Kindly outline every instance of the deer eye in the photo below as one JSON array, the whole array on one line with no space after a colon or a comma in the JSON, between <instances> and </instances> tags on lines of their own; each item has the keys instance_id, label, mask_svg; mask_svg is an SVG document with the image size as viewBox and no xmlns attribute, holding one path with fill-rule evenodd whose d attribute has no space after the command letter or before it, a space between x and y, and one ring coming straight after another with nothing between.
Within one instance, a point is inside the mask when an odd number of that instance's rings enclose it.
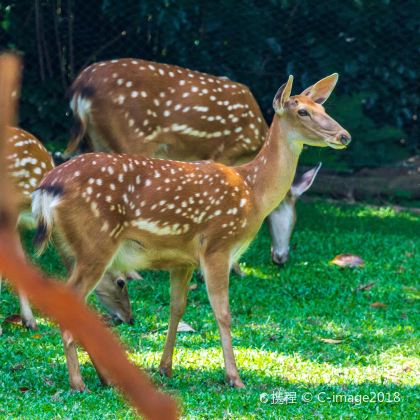
<instances>
[{"instance_id":1,"label":"deer eye","mask_svg":"<svg viewBox=\"0 0 420 420\"><path fill-rule=\"evenodd\" d=\"M304 109L299 109L298 112L299 116L305 117L303 116L309 116L309 113Z\"/></svg>"},{"instance_id":2,"label":"deer eye","mask_svg":"<svg viewBox=\"0 0 420 420\"><path fill-rule=\"evenodd\" d=\"M125 285L125 281L123 279L119 278L116 283L117 283L118 287L121 289L123 289Z\"/></svg>"}]
</instances>

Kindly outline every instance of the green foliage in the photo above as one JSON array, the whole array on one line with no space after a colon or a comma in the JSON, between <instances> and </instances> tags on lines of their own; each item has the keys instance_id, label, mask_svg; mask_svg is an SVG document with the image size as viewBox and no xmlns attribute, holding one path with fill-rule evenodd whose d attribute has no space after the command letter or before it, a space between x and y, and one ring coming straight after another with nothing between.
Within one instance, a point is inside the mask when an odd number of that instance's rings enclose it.
<instances>
[{"instance_id":1,"label":"green foliage","mask_svg":"<svg viewBox=\"0 0 420 420\"><path fill-rule=\"evenodd\" d=\"M418 254L420 239L412 234L418 227L419 217L408 213L398 213L388 208L373 209L367 206L337 206L322 202L298 204L299 221L293 239L291 261L281 270L270 262L268 230L265 226L240 263L248 276L242 279L232 275L230 289L233 342L239 368L247 389L233 390L223 383L223 359L218 332L207 297L205 285L196 277L197 289L190 291L184 320L198 332L178 334L172 379L160 378L157 369L164 343L169 313L169 292L167 275L159 272L143 272L144 280L129 284L136 325L122 325L114 329L124 343L133 362L146 369L158 387L178 398L183 408L183 418L193 419L202 418L313 418L416 418L418 410L419 353L418 322ZM85 418L94 419L135 418L132 411L116 391L101 386L86 353L80 350L83 374L91 393L69 392L64 354L57 328L48 321L38 316L39 332L29 332L11 324L3 324L3 334L0 338L0 418ZM372 393L400 393L400 402L337 403L332 401L318 402L315 396L321 392L330 398L335 394L372 396ZM355 253L365 260L365 268L341 269L328 263L338 253ZM270 393L279 388L296 393L297 402L292 404L265 404L260 401L261 393ZM1 317L18 312L17 298L4 290L1 296ZM49 272L63 274L57 255L50 250L41 261L43 268ZM314 395L314 401L303 403L301 399L306 391ZM370 307L375 301L387 305L386 309ZM359 286L374 283L370 290L357 290ZM340 344L327 344L320 339L340 340ZM25 244L30 245L32 235L25 235Z\"/></svg>"},{"instance_id":2,"label":"green foliage","mask_svg":"<svg viewBox=\"0 0 420 420\"><path fill-rule=\"evenodd\" d=\"M417 153L419 140L418 113L420 98L415 88L420 85L415 40L419 39L420 5L418 0L387 1L351 0L340 2L329 1L247 0L194 1L188 0L156 0L122 2L114 0L74 0L67 2L41 0L37 19L33 0L18 0L0 4L0 45L15 48L23 52L26 64L21 120L24 127L50 141L57 139L64 140L70 121L66 118L65 89L83 67L98 60L130 56L177 64L218 75L227 76L250 86L269 121L272 116L271 102L275 92L292 72L295 76L295 93L300 91L320 78L333 72L340 72L340 81L335 94L346 111L342 119L343 126L358 112L364 122L359 124L352 121L354 142L351 146L356 152L343 153L339 161L328 160L333 164L348 167L361 163L356 156L363 156L363 161L374 166ZM51 103L42 105L43 113L28 104L40 96ZM361 92L370 93L361 109L359 100L348 97L360 98ZM372 140L366 140L367 130Z\"/></svg>"}]
</instances>

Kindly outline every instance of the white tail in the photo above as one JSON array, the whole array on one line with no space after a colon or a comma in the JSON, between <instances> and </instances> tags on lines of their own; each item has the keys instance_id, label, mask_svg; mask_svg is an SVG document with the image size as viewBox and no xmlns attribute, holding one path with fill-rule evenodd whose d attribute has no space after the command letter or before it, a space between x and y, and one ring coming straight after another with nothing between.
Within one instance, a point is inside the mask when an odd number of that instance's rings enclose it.
<instances>
[{"instance_id":1,"label":"white tail","mask_svg":"<svg viewBox=\"0 0 420 420\"><path fill-rule=\"evenodd\" d=\"M228 295L229 273L231 266L245 250L258 231L264 219L279 203L290 189L303 144L324 147L343 148L350 142L350 135L326 113L316 92L325 95L335 86L337 75L331 75L313 86L314 94L290 96L292 77L278 92L274 100L275 115L266 142L254 160L241 166L230 167L208 161L188 163L147 158L137 155L119 155L95 153L80 156L51 171L43 180L39 190L47 192L52 188L62 190L53 209L53 221L75 258L75 266L68 283L82 296L86 296L94 287L105 271L111 269L128 271L134 269L164 269L171 272L171 315L166 343L160 365L161 372L170 376L177 327L185 309L188 286L194 268L200 266L203 270L209 297L220 331L227 377L230 384L239 387L243 386L237 370L231 343ZM76 349L73 340L64 340L71 385L79 388L83 383L78 366Z\"/></svg>"}]
</instances>

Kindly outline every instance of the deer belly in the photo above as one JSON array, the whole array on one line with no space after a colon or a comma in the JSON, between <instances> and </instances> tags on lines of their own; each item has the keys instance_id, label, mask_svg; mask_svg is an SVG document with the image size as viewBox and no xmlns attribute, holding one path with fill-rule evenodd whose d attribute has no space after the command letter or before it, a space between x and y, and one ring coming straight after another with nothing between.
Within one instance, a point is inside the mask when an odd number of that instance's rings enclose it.
<instances>
[{"instance_id":1,"label":"deer belly","mask_svg":"<svg viewBox=\"0 0 420 420\"><path fill-rule=\"evenodd\" d=\"M135 241L124 241L118 249L108 267L108 269L117 270L123 272L142 269L170 269L183 266L197 266L199 261L190 254L177 249L161 247L160 249L149 248Z\"/></svg>"}]
</instances>

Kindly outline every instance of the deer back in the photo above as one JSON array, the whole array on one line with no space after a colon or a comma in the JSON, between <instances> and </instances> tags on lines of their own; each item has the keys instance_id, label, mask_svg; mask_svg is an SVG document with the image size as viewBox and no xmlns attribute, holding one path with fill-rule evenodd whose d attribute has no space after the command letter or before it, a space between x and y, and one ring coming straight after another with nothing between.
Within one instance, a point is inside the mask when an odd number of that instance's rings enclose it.
<instances>
[{"instance_id":1,"label":"deer back","mask_svg":"<svg viewBox=\"0 0 420 420\"><path fill-rule=\"evenodd\" d=\"M256 101L249 89L245 86L225 78L210 75L167 64L163 64L136 59L121 59L96 63L83 70L74 83L71 89L71 105L76 121L74 147L86 131L90 139L94 150L130 153L138 153L143 155L187 161L209 159L231 164L249 160L260 149L267 131L267 126Z\"/></svg>"},{"instance_id":2,"label":"deer back","mask_svg":"<svg viewBox=\"0 0 420 420\"><path fill-rule=\"evenodd\" d=\"M20 208L29 208L31 201L31 195L47 172L54 168L54 164L51 156L40 141L30 133L20 128L14 127L9 127L6 143L8 172L12 181L16 188Z\"/></svg>"}]
</instances>

